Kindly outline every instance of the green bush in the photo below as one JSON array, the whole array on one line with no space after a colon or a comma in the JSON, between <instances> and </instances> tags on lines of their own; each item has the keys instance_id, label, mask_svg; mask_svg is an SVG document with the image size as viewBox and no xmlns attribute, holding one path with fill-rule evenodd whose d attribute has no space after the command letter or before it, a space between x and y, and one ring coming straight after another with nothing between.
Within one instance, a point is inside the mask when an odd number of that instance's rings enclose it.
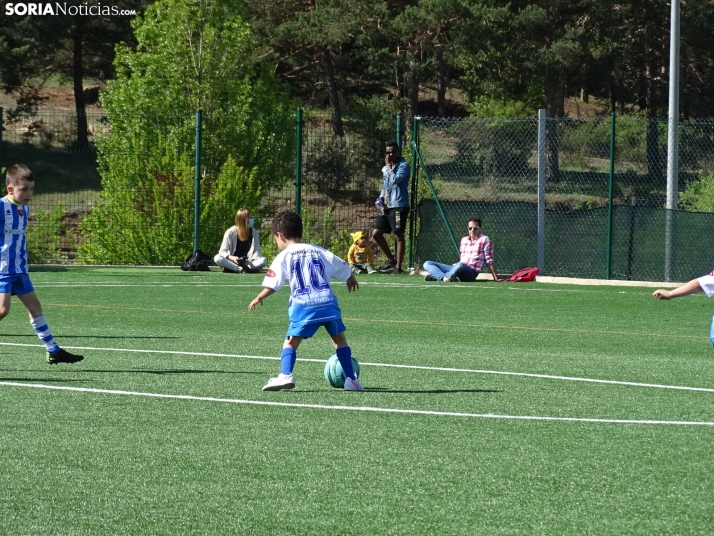
<instances>
[{"instance_id":1,"label":"green bush","mask_svg":"<svg viewBox=\"0 0 714 536\"><path fill-rule=\"evenodd\" d=\"M302 242L313 244L326 248L344 260L347 261L347 254L352 243L349 231L338 229L340 222L334 218L332 208L328 207L320 212L315 207L305 206L301 210L301 216L303 223L303 233ZM260 236L263 255L271 262L280 252L267 225L265 229Z\"/></svg>"},{"instance_id":2,"label":"green bush","mask_svg":"<svg viewBox=\"0 0 714 536\"><path fill-rule=\"evenodd\" d=\"M178 0L158 0L133 22L138 48L118 47L115 62L117 75L102 98L111 131L97 140L103 189L101 201L80 225L86 241L79 249L79 262L179 265L193 249L195 126L196 110L202 110L204 119L200 168L201 186L201 250L216 252L225 229L232 224L236 210L247 206L260 218L259 197L272 187L283 184L293 173L294 123L292 104L267 68L251 62L254 45L248 26L241 17L242 7L236 0L204 0L200 2Z\"/></svg>"},{"instance_id":3,"label":"green bush","mask_svg":"<svg viewBox=\"0 0 714 536\"><path fill-rule=\"evenodd\" d=\"M480 118L521 118L525 116L532 116L537 115L538 111L536 106L519 101L510 101L501 99L497 99L485 96L481 96L466 104L466 108L471 117Z\"/></svg>"},{"instance_id":4,"label":"green bush","mask_svg":"<svg viewBox=\"0 0 714 536\"><path fill-rule=\"evenodd\" d=\"M339 198L345 191L349 189L357 171L350 153L347 141L344 137L337 136L330 133L322 136L312 136L308 137L303 150L305 157L303 168L303 183L321 193L325 194L333 199Z\"/></svg>"},{"instance_id":5,"label":"green bush","mask_svg":"<svg viewBox=\"0 0 714 536\"><path fill-rule=\"evenodd\" d=\"M397 138L395 120L396 114L404 111L405 99L387 99L377 95L367 98L353 97L349 109L344 113L347 121L349 132L358 136L362 142L356 150L357 156L363 167L363 171L370 173L374 168L374 162L378 163L381 169L384 161L384 150L386 142ZM404 132L411 129L411 125L406 125L406 118L403 117L402 128Z\"/></svg>"},{"instance_id":6,"label":"green bush","mask_svg":"<svg viewBox=\"0 0 714 536\"><path fill-rule=\"evenodd\" d=\"M27 242L28 256L28 262L31 264L43 264L57 262L59 257L62 235L67 232L68 226L61 219L66 211L66 207L62 202L54 207L51 211L31 211L34 220L32 224L28 226L26 238Z\"/></svg>"},{"instance_id":7,"label":"green bush","mask_svg":"<svg viewBox=\"0 0 714 536\"><path fill-rule=\"evenodd\" d=\"M699 179L692 182L688 185L685 191L680 194L678 202L679 208L685 210L693 212L714 212L714 173L707 173L700 175Z\"/></svg>"},{"instance_id":8,"label":"green bush","mask_svg":"<svg viewBox=\"0 0 714 536\"><path fill-rule=\"evenodd\" d=\"M534 121L530 118L518 120L512 119L486 119L474 118L452 123L448 134L456 139L455 146L457 153L454 159L460 169L460 173L490 179L519 178L530 170L529 160L535 148L536 139L533 132Z\"/></svg>"}]
</instances>

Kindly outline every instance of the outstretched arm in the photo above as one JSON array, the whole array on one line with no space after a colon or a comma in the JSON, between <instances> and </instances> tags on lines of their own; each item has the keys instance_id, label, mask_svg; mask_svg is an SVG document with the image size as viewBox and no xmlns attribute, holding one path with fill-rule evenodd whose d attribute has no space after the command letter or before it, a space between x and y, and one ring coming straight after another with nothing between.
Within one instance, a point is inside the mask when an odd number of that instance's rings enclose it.
<instances>
[{"instance_id":1,"label":"outstretched arm","mask_svg":"<svg viewBox=\"0 0 714 536\"><path fill-rule=\"evenodd\" d=\"M359 287L357 280L354 275L353 273L346 281L348 292L352 292L354 290L358 289Z\"/></svg>"},{"instance_id":2,"label":"outstretched arm","mask_svg":"<svg viewBox=\"0 0 714 536\"><path fill-rule=\"evenodd\" d=\"M248 308L249 311L253 311L258 304L262 305L264 299L276 292L274 289L265 287L259 294L249 305Z\"/></svg>"},{"instance_id":3,"label":"outstretched arm","mask_svg":"<svg viewBox=\"0 0 714 536\"><path fill-rule=\"evenodd\" d=\"M663 300L667 300L692 294L703 291L703 290L697 279L694 279L673 290L659 289L653 292L652 296Z\"/></svg>"}]
</instances>

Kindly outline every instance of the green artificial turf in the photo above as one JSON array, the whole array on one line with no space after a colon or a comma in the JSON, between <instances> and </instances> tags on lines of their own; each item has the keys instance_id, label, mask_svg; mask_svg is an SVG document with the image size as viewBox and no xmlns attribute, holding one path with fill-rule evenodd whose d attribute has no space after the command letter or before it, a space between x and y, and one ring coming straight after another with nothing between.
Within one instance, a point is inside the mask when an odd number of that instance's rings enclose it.
<instances>
[{"instance_id":1,"label":"green artificial turf","mask_svg":"<svg viewBox=\"0 0 714 536\"><path fill-rule=\"evenodd\" d=\"M708 335L714 303L701 294L666 302L653 299L649 288L569 286L480 282L472 284L426 283L412 276L360 276L361 289L349 295L343 283L334 282L354 356L360 361L365 393L347 393L330 387L323 377L323 363L334 351L324 329L300 346L295 373L297 385L293 391L261 392L265 381L279 372L279 354L287 324L287 288L270 297L252 313L246 307L261 288L262 276L180 272L176 270L73 269L31 274L46 316L59 344L86 357L76 365L49 366L20 302L13 298L11 314L0 322L0 532L11 534L651 534L708 534L714 528L712 445L714 437L714 353Z\"/></svg>"}]
</instances>

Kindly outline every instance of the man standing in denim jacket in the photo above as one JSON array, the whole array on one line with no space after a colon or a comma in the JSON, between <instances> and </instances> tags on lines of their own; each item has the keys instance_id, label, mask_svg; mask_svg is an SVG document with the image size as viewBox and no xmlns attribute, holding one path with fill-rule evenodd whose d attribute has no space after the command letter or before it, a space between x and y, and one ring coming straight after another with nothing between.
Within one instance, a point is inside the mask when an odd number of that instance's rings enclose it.
<instances>
[{"instance_id":1,"label":"man standing in denim jacket","mask_svg":"<svg viewBox=\"0 0 714 536\"><path fill-rule=\"evenodd\" d=\"M384 206L384 214L380 214L375 220L372 237L387 257L387 263L377 270L381 273L403 274L401 266L405 255L405 243L404 234L410 209L408 197L408 189L410 174L410 166L401 156L400 149L396 141L392 140L386 143L385 165L382 169L383 177L383 186L379 198ZM396 258L392 253L383 234L394 233L396 244L395 250Z\"/></svg>"}]
</instances>

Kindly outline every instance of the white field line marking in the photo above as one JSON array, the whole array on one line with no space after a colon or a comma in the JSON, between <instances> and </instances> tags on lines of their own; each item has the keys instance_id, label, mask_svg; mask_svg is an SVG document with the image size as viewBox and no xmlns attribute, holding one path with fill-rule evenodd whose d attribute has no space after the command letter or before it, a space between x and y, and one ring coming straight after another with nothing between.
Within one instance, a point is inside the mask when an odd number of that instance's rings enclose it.
<instances>
[{"instance_id":1,"label":"white field line marking","mask_svg":"<svg viewBox=\"0 0 714 536\"><path fill-rule=\"evenodd\" d=\"M537 378L555 380L641 387L689 391L714 393L714 388L679 386L610 380L529 373L444 367L435 367L384 363L360 362L360 365L368 366L431 371L498 375ZM280 360L280 357L268 356L211 353L164 350L154 350L88 347L82 346L62 346L67 349L137 353L142 353L212 357L220 357L265 360ZM0 346L42 347L35 344L0 342ZM297 361L324 364L325 360L304 358L298 358Z\"/></svg>"},{"instance_id":2,"label":"white field line marking","mask_svg":"<svg viewBox=\"0 0 714 536\"><path fill-rule=\"evenodd\" d=\"M164 282L156 282L152 283L130 284L104 283L83 284L75 283L50 283L52 284L32 283L35 288L68 288L91 287L179 287L262 287L262 284L220 284L196 282L188 283L172 283L168 284Z\"/></svg>"},{"instance_id":3,"label":"white field line marking","mask_svg":"<svg viewBox=\"0 0 714 536\"><path fill-rule=\"evenodd\" d=\"M714 426L714 422L629 419L613 419L510 415L468 413L371 407L367 406L349 406L314 404L277 402L240 399L230 399L184 395L178 395L103 389L63 386L53 386L41 384L32 384L0 381L0 385L15 387L70 391L78 392L132 396L212 402L307 409L317 409L417 415L514 420L549 421L594 423L617 424L644 424L694 426Z\"/></svg>"},{"instance_id":4,"label":"white field line marking","mask_svg":"<svg viewBox=\"0 0 714 536\"><path fill-rule=\"evenodd\" d=\"M47 283L33 282L35 288L67 288L90 287L192 287L198 286L205 287L263 287L258 283L232 283L228 284L218 283L211 283L200 281L166 283L165 281L134 283L129 284L119 283L96 283L58 282ZM432 289L455 288L466 288L476 290L490 290L498 287L490 285L488 286L459 284L454 283L447 285L428 284L424 282L407 283L359 281L359 285L387 287L403 287ZM528 290L546 292L568 292L583 293L590 291L577 289L537 289L518 287L506 287L510 290Z\"/></svg>"},{"instance_id":5,"label":"white field line marking","mask_svg":"<svg viewBox=\"0 0 714 536\"><path fill-rule=\"evenodd\" d=\"M153 282L133 283L129 284L125 283L97 283L85 284L74 282L33 283L35 288L73 288L96 287L164 287L262 287L261 283L211 283L199 281L166 283L165 281L158 282ZM390 287L431 288L441 288L436 285L400 283L389 283L359 282L360 286L365 285L371 286ZM461 284L461 288L476 288L474 287L467 287ZM458 285L453 284L448 287L457 287Z\"/></svg>"}]
</instances>

